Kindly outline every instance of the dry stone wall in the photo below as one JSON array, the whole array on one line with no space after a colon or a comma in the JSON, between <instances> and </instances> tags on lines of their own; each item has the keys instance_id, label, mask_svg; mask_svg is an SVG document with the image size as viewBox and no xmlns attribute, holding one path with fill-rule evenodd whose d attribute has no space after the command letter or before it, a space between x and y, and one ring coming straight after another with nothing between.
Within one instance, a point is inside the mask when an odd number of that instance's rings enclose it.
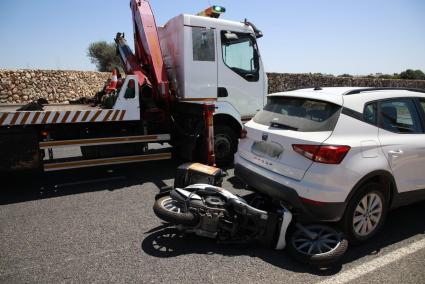
<instances>
[{"instance_id":1,"label":"dry stone wall","mask_svg":"<svg viewBox=\"0 0 425 284\"><path fill-rule=\"evenodd\" d=\"M26 103L41 98L45 98L51 103L58 103L76 99L83 97L91 97L102 88L106 81L110 77L110 73L75 71L36 70L0 70L0 103Z\"/></svg>"},{"instance_id":2,"label":"dry stone wall","mask_svg":"<svg viewBox=\"0 0 425 284\"><path fill-rule=\"evenodd\" d=\"M0 70L0 104L11 103L26 103L41 98L45 98L51 103L58 103L76 99L83 97L92 97L102 88L109 77L110 73L79 71L45 70ZM393 80L372 78L323 76L308 74L292 74L268 73L269 87L269 93L277 92L300 88L314 87L341 86L359 86L382 87L405 87L425 89L425 80Z\"/></svg>"},{"instance_id":3,"label":"dry stone wall","mask_svg":"<svg viewBox=\"0 0 425 284\"><path fill-rule=\"evenodd\" d=\"M272 73L268 73L269 93L272 93L290 90L302 88L327 87L347 87L351 86L358 87L397 87L414 88L425 89L425 80L401 80L385 79L362 77L338 77L321 75L305 74Z\"/></svg>"}]
</instances>

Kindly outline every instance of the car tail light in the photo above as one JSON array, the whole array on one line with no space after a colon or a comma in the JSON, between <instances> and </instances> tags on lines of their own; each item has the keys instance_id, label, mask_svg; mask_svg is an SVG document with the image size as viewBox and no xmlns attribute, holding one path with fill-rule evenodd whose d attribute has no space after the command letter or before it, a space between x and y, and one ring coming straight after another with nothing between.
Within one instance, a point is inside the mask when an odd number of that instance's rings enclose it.
<instances>
[{"instance_id":1,"label":"car tail light","mask_svg":"<svg viewBox=\"0 0 425 284\"><path fill-rule=\"evenodd\" d=\"M247 130L244 128L241 129L240 138L243 139L247 137Z\"/></svg>"},{"instance_id":2,"label":"car tail light","mask_svg":"<svg viewBox=\"0 0 425 284\"><path fill-rule=\"evenodd\" d=\"M298 153L311 160L316 162L328 164L340 164L350 149L350 146L328 145L305 145L295 144L291 146L293 146L293 150Z\"/></svg>"}]
</instances>

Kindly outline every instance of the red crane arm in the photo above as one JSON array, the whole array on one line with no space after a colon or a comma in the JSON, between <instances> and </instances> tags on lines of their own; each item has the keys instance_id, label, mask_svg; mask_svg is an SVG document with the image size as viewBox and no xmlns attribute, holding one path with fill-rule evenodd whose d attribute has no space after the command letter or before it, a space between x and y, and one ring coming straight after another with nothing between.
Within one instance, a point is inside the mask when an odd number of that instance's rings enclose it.
<instances>
[{"instance_id":1,"label":"red crane arm","mask_svg":"<svg viewBox=\"0 0 425 284\"><path fill-rule=\"evenodd\" d=\"M132 74L137 76L141 86L147 81L150 83L144 70L142 69L135 56L129 47L122 33L117 33L115 40L117 47L118 53L123 65L126 74Z\"/></svg>"},{"instance_id":2,"label":"red crane arm","mask_svg":"<svg viewBox=\"0 0 425 284\"><path fill-rule=\"evenodd\" d=\"M167 101L169 100L169 83L160 45L156 22L152 10L148 1L144 0L131 0L130 5L132 11L134 32L135 56L137 63L142 65L144 71L145 70L156 94L157 91L161 98Z\"/></svg>"}]
</instances>

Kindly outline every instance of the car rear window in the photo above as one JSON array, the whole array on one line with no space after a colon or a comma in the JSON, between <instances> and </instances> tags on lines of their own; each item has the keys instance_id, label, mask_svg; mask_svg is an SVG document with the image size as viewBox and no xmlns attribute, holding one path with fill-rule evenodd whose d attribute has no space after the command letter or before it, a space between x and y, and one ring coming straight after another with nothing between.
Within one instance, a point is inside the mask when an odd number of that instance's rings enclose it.
<instances>
[{"instance_id":1,"label":"car rear window","mask_svg":"<svg viewBox=\"0 0 425 284\"><path fill-rule=\"evenodd\" d=\"M285 97L269 97L266 105L262 111L258 112L254 118L255 122L272 127L303 132L329 131L333 130L338 119L341 107L335 104L328 102L303 98Z\"/></svg>"}]
</instances>

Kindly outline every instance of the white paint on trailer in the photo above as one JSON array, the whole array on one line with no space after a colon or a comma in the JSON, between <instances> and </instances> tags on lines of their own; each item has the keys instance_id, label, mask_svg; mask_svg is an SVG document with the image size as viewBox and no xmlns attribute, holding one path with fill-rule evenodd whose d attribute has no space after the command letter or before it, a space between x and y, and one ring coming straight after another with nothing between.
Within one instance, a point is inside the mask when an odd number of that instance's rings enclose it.
<instances>
[{"instance_id":1,"label":"white paint on trailer","mask_svg":"<svg viewBox=\"0 0 425 284\"><path fill-rule=\"evenodd\" d=\"M121 121L128 120L127 111L122 109L96 109L92 110L72 111L24 111L0 113L0 126L25 125L47 124L70 123L79 123L113 121Z\"/></svg>"}]
</instances>

